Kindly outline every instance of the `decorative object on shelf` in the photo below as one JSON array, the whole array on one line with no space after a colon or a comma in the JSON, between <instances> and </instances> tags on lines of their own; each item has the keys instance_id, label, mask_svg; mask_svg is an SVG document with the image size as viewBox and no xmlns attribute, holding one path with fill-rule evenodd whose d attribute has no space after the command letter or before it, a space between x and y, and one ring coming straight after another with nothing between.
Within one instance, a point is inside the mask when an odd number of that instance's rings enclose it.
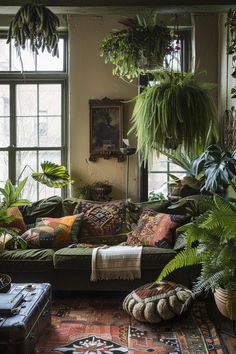
<instances>
[{"instance_id":1,"label":"decorative object on shelf","mask_svg":"<svg viewBox=\"0 0 236 354\"><path fill-rule=\"evenodd\" d=\"M122 144L123 130L123 105L122 100L118 99L112 100L106 97L101 100L89 100L90 108L90 156L89 160L94 162L101 157L105 159L109 159L117 156L118 161L120 162L125 160L125 156L120 152L120 148Z\"/></svg>"},{"instance_id":2,"label":"decorative object on shelf","mask_svg":"<svg viewBox=\"0 0 236 354\"><path fill-rule=\"evenodd\" d=\"M79 196L83 198L83 199L95 201L109 201L112 199L110 195L112 191L112 187L109 181L96 181L96 182L82 186L78 188L78 192Z\"/></svg>"},{"instance_id":3,"label":"decorative object on shelf","mask_svg":"<svg viewBox=\"0 0 236 354\"><path fill-rule=\"evenodd\" d=\"M219 196L215 195L211 203L206 199L206 212L198 217L194 218L192 222L181 227L177 230L183 232L182 236L185 240L184 250L182 250L166 265L157 279L157 282L161 281L172 272L177 269L198 264L202 266L201 270L201 274L193 288L193 292L197 294L205 290L213 289L213 293L216 289L223 288L225 292L229 292L225 306L228 307L229 314L231 319L236 319L236 236L235 232L236 224L236 202L228 202ZM218 291L215 295L223 301L224 296L220 296ZM219 308L220 311L224 312Z\"/></svg>"},{"instance_id":4,"label":"decorative object on shelf","mask_svg":"<svg viewBox=\"0 0 236 354\"><path fill-rule=\"evenodd\" d=\"M155 83L149 86L140 94L135 99L135 106L133 111L132 120L133 125L130 131L135 131L138 141L137 149L141 151L144 161L151 155L153 151L157 152L166 150L172 152L180 147L187 153L197 154L203 150L207 141L211 143L211 138L218 140L218 122L215 104L209 92L215 87L215 84L204 82L197 80L198 73L177 72L165 70L161 70L158 72L154 73Z\"/></svg>"},{"instance_id":5,"label":"decorative object on shelf","mask_svg":"<svg viewBox=\"0 0 236 354\"><path fill-rule=\"evenodd\" d=\"M158 323L164 320L168 320L187 311L191 304L193 299L193 295L191 291L182 285L171 282L163 282L157 283L152 283L146 284L131 292L123 301L123 309L137 320L143 322Z\"/></svg>"},{"instance_id":6,"label":"decorative object on shelf","mask_svg":"<svg viewBox=\"0 0 236 354\"><path fill-rule=\"evenodd\" d=\"M123 156L127 156L126 176L126 200L128 199L128 195L129 195L128 191L129 187L129 160L130 156L134 155L136 152L136 148L132 147L129 146L129 140L127 139L123 139L123 142L126 146L122 148L120 148L121 153L125 155Z\"/></svg>"},{"instance_id":7,"label":"decorative object on shelf","mask_svg":"<svg viewBox=\"0 0 236 354\"><path fill-rule=\"evenodd\" d=\"M45 161L41 163L41 167L43 171L42 173L40 172L35 172L29 165L25 165L20 174L19 173L18 182L19 182L22 176L26 169L27 168L29 168L32 172L31 176L34 180L40 183L44 184L49 187L58 188L62 188L68 185L73 183L73 182L67 169L65 166L59 165L52 162L46 161Z\"/></svg>"},{"instance_id":8,"label":"decorative object on shelf","mask_svg":"<svg viewBox=\"0 0 236 354\"><path fill-rule=\"evenodd\" d=\"M11 287L11 278L10 276L6 274L0 273L0 293L5 293L9 291Z\"/></svg>"},{"instance_id":9,"label":"decorative object on shelf","mask_svg":"<svg viewBox=\"0 0 236 354\"><path fill-rule=\"evenodd\" d=\"M25 4L20 8L11 22L8 32L7 44L13 40L16 48L21 49L19 48L26 49L29 40L29 46L32 52L38 54L39 48L43 52L45 49L54 56L58 56L58 43L59 39L58 30L59 25L60 25L58 17L53 13L48 8L43 5L36 4L35 0L34 2Z\"/></svg>"},{"instance_id":10,"label":"decorative object on shelf","mask_svg":"<svg viewBox=\"0 0 236 354\"><path fill-rule=\"evenodd\" d=\"M157 13L153 13L147 17L136 16L135 18L128 18L119 22L126 27L121 30L112 32L102 40L100 51L100 55L104 57L106 63L110 62L114 65L113 74L121 78L131 81L139 75L156 69L163 66L164 56L170 53L172 49L171 42L172 38L170 29L163 24L158 24Z\"/></svg>"},{"instance_id":11,"label":"decorative object on shelf","mask_svg":"<svg viewBox=\"0 0 236 354\"><path fill-rule=\"evenodd\" d=\"M232 64L233 70L232 74L231 74L234 79L236 79L236 9L230 9L228 13L227 20L225 24L228 30L227 45L227 53L228 55L232 55ZM235 86L231 88L231 98L236 98L236 86Z\"/></svg>"}]
</instances>

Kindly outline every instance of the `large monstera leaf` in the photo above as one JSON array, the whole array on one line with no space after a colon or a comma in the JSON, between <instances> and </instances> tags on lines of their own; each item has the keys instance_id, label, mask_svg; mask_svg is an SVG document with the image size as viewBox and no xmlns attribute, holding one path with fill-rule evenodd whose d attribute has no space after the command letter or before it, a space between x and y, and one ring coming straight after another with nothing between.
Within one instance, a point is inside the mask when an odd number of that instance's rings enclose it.
<instances>
[{"instance_id":1,"label":"large monstera leaf","mask_svg":"<svg viewBox=\"0 0 236 354\"><path fill-rule=\"evenodd\" d=\"M58 165L54 163L47 161L44 162L40 164L43 171L42 173L36 172L32 174L32 176L36 181L46 185L49 187L60 188L62 188L71 183L72 183L69 173L65 166Z\"/></svg>"}]
</instances>

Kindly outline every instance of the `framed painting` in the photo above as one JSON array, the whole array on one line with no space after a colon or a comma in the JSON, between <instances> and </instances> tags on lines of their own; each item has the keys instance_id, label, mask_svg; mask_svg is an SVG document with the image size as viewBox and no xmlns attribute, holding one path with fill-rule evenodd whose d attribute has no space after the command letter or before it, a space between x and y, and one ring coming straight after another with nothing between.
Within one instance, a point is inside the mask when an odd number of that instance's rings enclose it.
<instances>
[{"instance_id":1,"label":"framed painting","mask_svg":"<svg viewBox=\"0 0 236 354\"><path fill-rule=\"evenodd\" d=\"M90 108L90 161L95 161L99 158L103 158L108 159L113 157L118 158L118 161L125 161L125 156L121 153L120 148L122 147L123 129L123 103L119 100L112 100L106 97L101 100L89 100Z\"/></svg>"}]
</instances>

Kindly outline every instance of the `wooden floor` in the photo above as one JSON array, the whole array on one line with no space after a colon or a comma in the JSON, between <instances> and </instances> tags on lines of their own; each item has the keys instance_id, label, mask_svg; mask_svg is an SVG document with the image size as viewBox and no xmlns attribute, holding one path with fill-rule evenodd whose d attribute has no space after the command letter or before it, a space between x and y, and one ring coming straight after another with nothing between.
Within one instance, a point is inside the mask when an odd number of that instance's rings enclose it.
<instances>
[{"instance_id":1,"label":"wooden floor","mask_svg":"<svg viewBox=\"0 0 236 354\"><path fill-rule=\"evenodd\" d=\"M208 307L209 317L211 318L215 325L222 339L229 354L236 354L236 321L232 321L226 318L222 315L221 315L216 306L214 300L214 298L207 299L208 303Z\"/></svg>"}]
</instances>

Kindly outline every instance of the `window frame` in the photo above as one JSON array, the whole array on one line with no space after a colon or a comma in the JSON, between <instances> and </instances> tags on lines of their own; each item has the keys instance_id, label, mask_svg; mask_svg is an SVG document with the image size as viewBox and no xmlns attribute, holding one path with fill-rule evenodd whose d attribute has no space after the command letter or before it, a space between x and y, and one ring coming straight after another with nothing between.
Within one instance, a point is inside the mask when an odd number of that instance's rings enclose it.
<instances>
[{"instance_id":1,"label":"window frame","mask_svg":"<svg viewBox=\"0 0 236 354\"><path fill-rule=\"evenodd\" d=\"M14 185L16 182L16 155L17 151L61 151L61 164L67 166L68 160L68 123L67 125L68 119L68 34L65 32L60 32L60 38L64 38L63 59L64 57L63 70L59 71L26 71L22 72L18 71L0 71L0 84L4 85L9 85L10 95L10 142L8 147L0 147L0 151L7 151L9 156L8 167L9 177ZM37 85L44 84L61 84L61 147L17 147L16 142L17 144L16 115L16 85L33 84ZM66 197L68 192L67 188L63 188L61 194L62 198ZM0 32L0 38L6 39L6 32ZM37 195L39 188L37 184ZM11 55L8 59L11 60Z\"/></svg>"},{"instance_id":2,"label":"window frame","mask_svg":"<svg viewBox=\"0 0 236 354\"><path fill-rule=\"evenodd\" d=\"M138 155L139 165L139 198L140 202L148 201L148 179L149 173L168 173L170 168L169 166L170 162L167 161L167 170L158 172L148 172L148 161L142 161L141 155L139 151ZM191 27L187 27L178 31L178 35L179 34L183 40L182 53L182 70L187 72L190 68L191 58L192 54L191 47L191 38L192 34ZM138 84L140 93L142 92L141 87L145 87L148 83L149 79L147 75L140 75ZM173 173L179 173L179 171L170 171ZM167 175L167 181L169 180L169 176Z\"/></svg>"}]
</instances>

